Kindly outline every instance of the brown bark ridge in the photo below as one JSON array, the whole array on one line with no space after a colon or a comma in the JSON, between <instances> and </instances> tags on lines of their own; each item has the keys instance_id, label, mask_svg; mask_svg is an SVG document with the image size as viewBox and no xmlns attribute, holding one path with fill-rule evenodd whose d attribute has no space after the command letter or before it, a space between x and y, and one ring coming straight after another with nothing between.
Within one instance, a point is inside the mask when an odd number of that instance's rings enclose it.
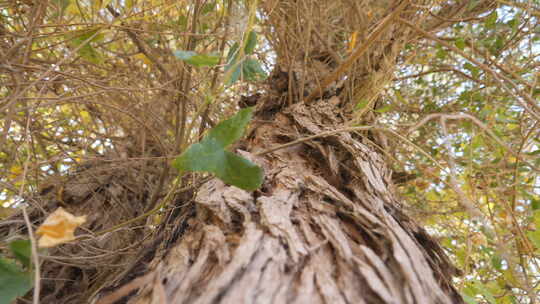
<instances>
[{"instance_id":1,"label":"brown bark ridge","mask_svg":"<svg viewBox=\"0 0 540 304\"><path fill-rule=\"evenodd\" d=\"M438 244L419 226L400 211L399 203L392 190L391 173L383 158L357 134L343 133L258 156L257 152L290 140L338 128L344 122L332 99L308 105L297 103L272 116L260 110L250 135L236 152L264 167L266 179L260 191L247 192L213 178L201 186L194 196L194 211L188 221L185 216L180 238L172 232L164 234L168 249L157 253L149 264L146 276L120 296L139 287L137 294L129 299L128 303L403 303L464 303L450 282L455 270ZM99 303L115 303L112 297L100 299ZM177 242L166 241L177 237Z\"/></svg>"}]
</instances>

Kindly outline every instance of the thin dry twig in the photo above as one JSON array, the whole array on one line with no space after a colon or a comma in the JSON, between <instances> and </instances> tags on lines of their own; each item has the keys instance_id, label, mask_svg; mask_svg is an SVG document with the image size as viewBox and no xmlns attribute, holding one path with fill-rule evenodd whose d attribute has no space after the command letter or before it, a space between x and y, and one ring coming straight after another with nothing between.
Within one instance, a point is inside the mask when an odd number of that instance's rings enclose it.
<instances>
[{"instance_id":1,"label":"thin dry twig","mask_svg":"<svg viewBox=\"0 0 540 304\"><path fill-rule=\"evenodd\" d=\"M492 75L494 79L505 91L516 99L530 115L534 117L538 120L540 120L540 114L536 111L540 112L540 107L532 97L520 90L514 82L507 77L496 72L488 66L478 61L456 47L444 41L432 34L422 29L408 21L397 17L397 20L413 29L425 37L434 41L460 55L488 73ZM513 89L517 91L517 94L510 89L505 83L506 83Z\"/></svg>"},{"instance_id":2,"label":"thin dry twig","mask_svg":"<svg viewBox=\"0 0 540 304\"><path fill-rule=\"evenodd\" d=\"M0 112L4 112L10 105L16 101L37 84L42 81L52 73L53 73L55 69L63 64L73 57L77 52L85 46L101 32L98 29L95 33L86 39L79 45L75 48L67 55L63 59L59 60L56 64L54 64L46 71L41 74L42 75L37 76L35 80L29 85L16 94L10 97L0 109Z\"/></svg>"},{"instance_id":3,"label":"thin dry twig","mask_svg":"<svg viewBox=\"0 0 540 304\"><path fill-rule=\"evenodd\" d=\"M37 248L37 243L33 233L33 228L31 223L25 206L23 206L22 210L24 221L28 231L28 234L31 246L32 257L32 261L34 265L34 275L33 304L39 304L41 279L40 266L38 253ZM28 167L30 162L30 153L27 153L26 159L23 170L22 176L22 180L21 185L19 191L19 197L23 196L25 182L28 171ZM27 149L30 150L30 139L31 135L30 128L31 116L28 114L27 119L25 133L26 138L24 143L27 145Z\"/></svg>"},{"instance_id":4,"label":"thin dry twig","mask_svg":"<svg viewBox=\"0 0 540 304\"><path fill-rule=\"evenodd\" d=\"M466 119L470 120L491 136L497 143L517 158L523 162L536 171L540 172L540 169L534 165L526 161L520 153L514 151L511 147L506 144L492 131L483 123L475 117L469 114L463 113L455 114L451 114L438 113L434 114L430 114L425 117L419 122L409 129L405 134L410 134L428 122L434 119L439 118L446 120L451 120Z\"/></svg>"},{"instance_id":5,"label":"thin dry twig","mask_svg":"<svg viewBox=\"0 0 540 304\"><path fill-rule=\"evenodd\" d=\"M40 269L39 258L37 250L37 245L36 240L33 233L33 229L27 213L26 206L22 208L22 212L24 217L24 220L28 230L29 239L31 244L32 260L34 266L34 279L33 300L33 304L39 304L40 291L40 287L41 283L40 282L41 278Z\"/></svg>"},{"instance_id":6,"label":"thin dry twig","mask_svg":"<svg viewBox=\"0 0 540 304\"><path fill-rule=\"evenodd\" d=\"M456 177L457 176L457 172L453 150L450 143L450 137L447 129L446 120L447 119L444 115L440 117L444 138L444 143L446 147L447 151L448 157L447 161L449 165L450 175L450 184L455 193L458 195L460 204L461 204L473 219L477 219L481 220L482 224L485 228L489 227L489 222L487 218L480 211L469 199L465 193L464 193L459 184Z\"/></svg>"},{"instance_id":7,"label":"thin dry twig","mask_svg":"<svg viewBox=\"0 0 540 304\"><path fill-rule=\"evenodd\" d=\"M112 304L123 297L127 295L134 290L138 289L148 284L153 281L155 276L156 276L156 272L152 271L139 278L135 279L121 287L104 297L99 300L96 304Z\"/></svg>"},{"instance_id":8,"label":"thin dry twig","mask_svg":"<svg viewBox=\"0 0 540 304\"><path fill-rule=\"evenodd\" d=\"M367 38L366 40L349 58L339 65L337 69L325 78L322 82L304 101L307 105L319 97L322 96L327 87L335 81L341 76L364 54L368 51L371 46L384 31L387 28L391 25L393 20L397 18L409 2L406 0L401 2L399 6L390 14L382 20L379 24Z\"/></svg>"}]
</instances>

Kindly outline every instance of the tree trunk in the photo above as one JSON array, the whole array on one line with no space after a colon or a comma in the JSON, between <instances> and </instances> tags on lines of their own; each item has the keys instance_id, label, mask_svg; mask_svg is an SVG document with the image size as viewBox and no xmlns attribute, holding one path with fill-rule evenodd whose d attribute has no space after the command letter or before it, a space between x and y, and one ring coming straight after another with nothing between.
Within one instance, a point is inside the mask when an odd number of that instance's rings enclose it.
<instances>
[{"instance_id":1,"label":"tree trunk","mask_svg":"<svg viewBox=\"0 0 540 304\"><path fill-rule=\"evenodd\" d=\"M253 130L238 152L264 168L266 179L261 190L251 193L212 179L202 185L195 196L190 215L181 216L182 222L171 223L160 248L154 248L156 256L150 261L144 283L127 286L143 287L128 303L462 303L461 298L449 283L454 271L439 245L420 227L402 213L392 189L391 173L381 156L362 141L362 137L352 133L341 133L258 156L257 152L297 138L338 128L343 122L335 106L338 97L309 106L298 104L285 108L269 120L268 113L259 112ZM109 297L125 295L120 289ZM108 298L98 303L113 303ZM258 102L268 103L270 98Z\"/></svg>"}]
</instances>

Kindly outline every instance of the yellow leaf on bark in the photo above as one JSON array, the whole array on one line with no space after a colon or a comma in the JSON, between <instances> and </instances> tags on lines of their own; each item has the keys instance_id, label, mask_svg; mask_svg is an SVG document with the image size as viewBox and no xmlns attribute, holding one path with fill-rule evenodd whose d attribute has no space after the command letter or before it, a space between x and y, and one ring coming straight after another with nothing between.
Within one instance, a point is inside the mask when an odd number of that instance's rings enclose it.
<instances>
[{"instance_id":1,"label":"yellow leaf on bark","mask_svg":"<svg viewBox=\"0 0 540 304\"><path fill-rule=\"evenodd\" d=\"M86 216L75 216L60 207L48 216L42 225L37 229L36 234L41 236L38 242L38 247L51 247L68 242L74 239L74 230L86 221Z\"/></svg>"}]
</instances>

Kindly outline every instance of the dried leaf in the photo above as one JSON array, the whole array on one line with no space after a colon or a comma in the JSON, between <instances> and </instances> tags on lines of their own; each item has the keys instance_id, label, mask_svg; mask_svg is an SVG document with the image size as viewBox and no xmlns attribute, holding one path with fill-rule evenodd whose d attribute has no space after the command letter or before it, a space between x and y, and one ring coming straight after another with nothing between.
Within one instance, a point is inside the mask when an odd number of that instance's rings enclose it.
<instances>
[{"instance_id":1,"label":"dried leaf","mask_svg":"<svg viewBox=\"0 0 540 304\"><path fill-rule=\"evenodd\" d=\"M68 242L74 239L74 230L86 221L86 216L75 216L60 207L48 216L45 221L38 229L36 233L41 236L38 243L38 247L51 247Z\"/></svg>"}]
</instances>

